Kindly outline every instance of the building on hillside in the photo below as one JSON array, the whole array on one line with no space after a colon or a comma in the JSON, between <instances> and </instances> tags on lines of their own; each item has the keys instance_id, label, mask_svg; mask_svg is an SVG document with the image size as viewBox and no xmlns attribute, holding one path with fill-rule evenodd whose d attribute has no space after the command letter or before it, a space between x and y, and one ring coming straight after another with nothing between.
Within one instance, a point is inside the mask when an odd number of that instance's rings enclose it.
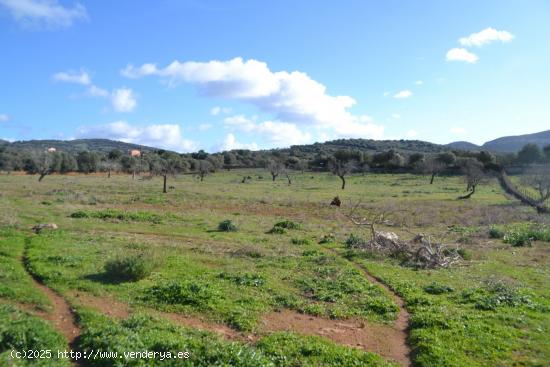
<instances>
[{"instance_id":1,"label":"building on hillside","mask_svg":"<svg viewBox=\"0 0 550 367\"><path fill-rule=\"evenodd\" d=\"M47 147L47 152L51 153L56 152L56 148L54 147L49 147L48 149Z\"/></svg>"},{"instance_id":2,"label":"building on hillside","mask_svg":"<svg viewBox=\"0 0 550 367\"><path fill-rule=\"evenodd\" d=\"M130 156L133 157L140 157L141 155L141 151L136 149L132 149L134 150L130 150Z\"/></svg>"}]
</instances>

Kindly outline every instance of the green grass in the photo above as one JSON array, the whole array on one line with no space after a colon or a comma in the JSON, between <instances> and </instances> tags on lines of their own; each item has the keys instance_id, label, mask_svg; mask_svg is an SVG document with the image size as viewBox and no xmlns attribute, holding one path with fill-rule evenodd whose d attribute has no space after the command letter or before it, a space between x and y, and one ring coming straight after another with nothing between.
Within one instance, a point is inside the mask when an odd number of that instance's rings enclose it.
<instances>
[{"instance_id":1,"label":"green grass","mask_svg":"<svg viewBox=\"0 0 550 367\"><path fill-rule=\"evenodd\" d=\"M174 189L163 195L161 179L135 180L125 176L50 176L39 184L33 176L0 175L0 302L48 309L49 302L35 288L21 261L27 240L27 265L30 271L59 293L74 301L74 292L86 292L130 304L141 313L125 321L117 321L76 304L84 334L81 347L89 349L158 348L191 348L196 358L191 365L215 364L296 366L385 365L381 357L333 344L322 338L307 338L285 333L261 336L257 344L230 343L208 334L180 328L146 315L148 309L180 313L210 321L220 322L246 333L257 331L264 314L283 308L334 319L356 318L371 322L390 324L396 317L397 305L379 286L371 284L353 263L362 265L402 295L412 316L411 341L417 366L539 366L548 364L550 353L547 341L550 330L548 290L550 286L550 259L548 238L532 229L547 229L548 220L505 196L495 180L481 186L469 201L455 200L466 187L459 177L437 177L432 186L427 177L406 174L351 176L343 192L335 176L316 173L293 174L292 187L283 180L256 179L265 172L253 170L237 170L210 175L202 184L187 175L173 180ZM361 210L389 212L394 226L379 229L396 232L403 239L411 239L414 233L426 233L469 255L460 267L427 271L404 268L394 261L343 246L351 234L360 239L369 239L369 229L353 225L344 214L358 201ZM131 282L121 282L106 270L104 264L126 258L139 258L149 253L157 265ZM503 241L504 235L517 226L533 240L532 246L515 247ZM34 235L28 230L37 223L56 223L61 229ZM226 220L239 225L236 232L217 231L219 223ZM336 194L343 200L341 209L328 205ZM241 184L243 175L254 177L248 184Z\"/></svg>"},{"instance_id":2,"label":"green grass","mask_svg":"<svg viewBox=\"0 0 550 367\"><path fill-rule=\"evenodd\" d=\"M65 366L69 366L68 360L63 358L58 358L57 350L64 351L69 349L63 336L56 332L51 325L44 321L19 310L15 307L8 305L0 305L0 320L2 320L0 327L0 365L7 366L15 365L20 366L39 366L44 367ZM11 351L18 351L23 358L14 360L11 357Z\"/></svg>"}]
</instances>

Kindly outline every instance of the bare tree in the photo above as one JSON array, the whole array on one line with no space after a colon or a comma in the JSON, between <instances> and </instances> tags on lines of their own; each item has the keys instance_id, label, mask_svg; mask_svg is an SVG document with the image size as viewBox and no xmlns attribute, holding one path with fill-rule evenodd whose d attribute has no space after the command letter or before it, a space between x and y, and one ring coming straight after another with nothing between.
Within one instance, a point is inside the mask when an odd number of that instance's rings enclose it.
<instances>
[{"instance_id":1,"label":"bare tree","mask_svg":"<svg viewBox=\"0 0 550 367\"><path fill-rule=\"evenodd\" d=\"M30 153L27 171L28 173L35 174L35 173L39 174L38 182L41 182L44 177L52 173L56 170L56 166L59 165L58 155L54 152L42 151L34 151Z\"/></svg>"},{"instance_id":2,"label":"bare tree","mask_svg":"<svg viewBox=\"0 0 550 367\"><path fill-rule=\"evenodd\" d=\"M475 192L478 185L486 180L487 177L483 169L483 165L478 161L474 159L467 159L461 163L461 169L464 175L464 180L467 185L466 192L467 190L467 194L459 197L459 199L469 199Z\"/></svg>"},{"instance_id":3,"label":"bare tree","mask_svg":"<svg viewBox=\"0 0 550 367\"><path fill-rule=\"evenodd\" d=\"M424 174L428 174L431 176L430 180L430 184L433 184L435 176L442 172L445 168L445 164L439 160L435 157L431 157L419 163L419 168L420 172Z\"/></svg>"},{"instance_id":4,"label":"bare tree","mask_svg":"<svg viewBox=\"0 0 550 367\"><path fill-rule=\"evenodd\" d=\"M550 198L550 165L540 166L532 167L523 175L521 181L523 185L530 187L537 191L538 196L537 201L539 203L543 203Z\"/></svg>"},{"instance_id":5,"label":"bare tree","mask_svg":"<svg viewBox=\"0 0 550 367\"><path fill-rule=\"evenodd\" d=\"M213 172L214 168L214 167L210 161L206 160L199 160L198 163L198 167L197 165L199 177L201 182L205 179L203 178L212 172Z\"/></svg>"},{"instance_id":6,"label":"bare tree","mask_svg":"<svg viewBox=\"0 0 550 367\"><path fill-rule=\"evenodd\" d=\"M176 176L180 172L184 171L187 168L178 154L166 152L156 158L151 160L149 164L150 166L151 173L163 177L163 193L167 193L167 182L168 176Z\"/></svg>"},{"instance_id":7,"label":"bare tree","mask_svg":"<svg viewBox=\"0 0 550 367\"><path fill-rule=\"evenodd\" d=\"M107 160L99 162L98 167L100 171L108 173L107 174L107 178L110 178L113 171L118 172L121 168L121 167L119 163L115 161L111 160Z\"/></svg>"},{"instance_id":8,"label":"bare tree","mask_svg":"<svg viewBox=\"0 0 550 367\"><path fill-rule=\"evenodd\" d=\"M285 169L285 167L281 162L274 160L268 160L266 164L266 168L270 173L272 177L272 181L275 181L279 174L283 173Z\"/></svg>"},{"instance_id":9,"label":"bare tree","mask_svg":"<svg viewBox=\"0 0 550 367\"><path fill-rule=\"evenodd\" d=\"M328 166L331 173L337 176L341 179L342 183L341 189L344 190L346 183L345 176L349 175L353 170L356 166L354 161L337 159L334 158L328 161Z\"/></svg>"}]
</instances>

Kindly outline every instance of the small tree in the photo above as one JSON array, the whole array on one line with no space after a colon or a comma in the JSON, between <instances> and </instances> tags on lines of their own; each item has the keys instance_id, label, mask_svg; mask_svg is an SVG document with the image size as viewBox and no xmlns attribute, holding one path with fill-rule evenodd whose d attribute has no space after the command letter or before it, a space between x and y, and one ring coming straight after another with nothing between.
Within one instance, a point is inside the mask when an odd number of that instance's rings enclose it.
<instances>
[{"instance_id":1,"label":"small tree","mask_svg":"<svg viewBox=\"0 0 550 367\"><path fill-rule=\"evenodd\" d=\"M427 174L431 176L430 180L430 184L433 184L435 176L443 172L446 167L444 163L434 157L431 157L421 162L418 166L421 173Z\"/></svg>"},{"instance_id":2,"label":"small tree","mask_svg":"<svg viewBox=\"0 0 550 367\"><path fill-rule=\"evenodd\" d=\"M331 173L341 179L342 183L341 189L344 191L346 184L345 176L350 175L356 167L356 161L355 156L352 152L346 151L337 151L328 161L328 167Z\"/></svg>"},{"instance_id":3,"label":"small tree","mask_svg":"<svg viewBox=\"0 0 550 367\"><path fill-rule=\"evenodd\" d=\"M39 176L38 181L41 182L44 177L56 171L56 169L60 164L60 159L58 159L58 154L55 152L41 151L43 152L32 151L26 161L25 168L26 172L30 174L38 174Z\"/></svg>"},{"instance_id":4,"label":"small tree","mask_svg":"<svg viewBox=\"0 0 550 367\"><path fill-rule=\"evenodd\" d=\"M266 169L268 170L272 177L272 181L274 182L279 175L283 172L285 168L283 164L276 160L272 160L272 159L267 161L266 165Z\"/></svg>"},{"instance_id":5,"label":"small tree","mask_svg":"<svg viewBox=\"0 0 550 367\"><path fill-rule=\"evenodd\" d=\"M533 167L529 169L521 179L521 183L532 188L537 192L538 196L537 200L539 203L543 203L550 198L550 166L546 165L546 166Z\"/></svg>"},{"instance_id":6,"label":"small tree","mask_svg":"<svg viewBox=\"0 0 550 367\"><path fill-rule=\"evenodd\" d=\"M168 176L174 176L181 172L185 170L185 165L183 161L179 155L175 153L163 152L156 157L151 159L150 164L149 162L151 172L156 175L163 177L163 188L162 192L167 194L167 182Z\"/></svg>"},{"instance_id":7,"label":"small tree","mask_svg":"<svg viewBox=\"0 0 550 367\"><path fill-rule=\"evenodd\" d=\"M541 161L543 157L542 152L539 146L535 144L526 144L518 153L518 157L517 159L519 163L524 164L530 164L535 163Z\"/></svg>"},{"instance_id":8,"label":"small tree","mask_svg":"<svg viewBox=\"0 0 550 367\"><path fill-rule=\"evenodd\" d=\"M486 180L486 175L483 169L483 165L478 161L474 159L465 159L460 165L464 176L464 180L467 185L466 192L468 193L463 196L459 197L459 199L469 199L475 192L478 185Z\"/></svg>"},{"instance_id":9,"label":"small tree","mask_svg":"<svg viewBox=\"0 0 550 367\"><path fill-rule=\"evenodd\" d=\"M210 161L206 160L199 160L197 166L198 172L200 179L201 183L204 179L204 177L214 171L214 167Z\"/></svg>"}]
</instances>

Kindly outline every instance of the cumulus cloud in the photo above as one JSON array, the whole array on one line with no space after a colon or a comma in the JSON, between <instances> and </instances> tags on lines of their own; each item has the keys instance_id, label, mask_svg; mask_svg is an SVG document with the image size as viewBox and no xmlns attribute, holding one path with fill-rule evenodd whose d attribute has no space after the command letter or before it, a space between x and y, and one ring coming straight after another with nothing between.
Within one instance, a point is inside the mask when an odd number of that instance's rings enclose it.
<instances>
[{"instance_id":1,"label":"cumulus cloud","mask_svg":"<svg viewBox=\"0 0 550 367\"><path fill-rule=\"evenodd\" d=\"M21 25L29 27L46 26L51 28L60 27L69 27L77 20L87 19L87 13L85 7L79 3L75 3L72 7L64 7L56 0L0 0L0 4L7 9L15 20Z\"/></svg>"},{"instance_id":2,"label":"cumulus cloud","mask_svg":"<svg viewBox=\"0 0 550 367\"><path fill-rule=\"evenodd\" d=\"M397 99L402 99L411 97L414 94L409 90L403 90L395 94L394 95L393 97Z\"/></svg>"},{"instance_id":3,"label":"cumulus cloud","mask_svg":"<svg viewBox=\"0 0 550 367\"><path fill-rule=\"evenodd\" d=\"M59 82L73 83L83 85L87 85L91 84L91 79L89 75L86 71L82 70L78 72L73 71L61 72L55 73L52 77L54 81Z\"/></svg>"},{"instance_id":4,"label":"cumulus cloud","mask_svg":"<svg viewBox=\"0 0 550 367\"><path fill-rule=\"evenodd\" d=\"M213 125L208 123L204 123L199 125L198 125L197 129L200 131L205 131L210 129L214 126Z\"/></svg>"},{"instance_id":5,"label":"cumulus cloud","mask_svg":"<svg viewBox=\"0 0 550 367\"><path fill-rule=\"evenodd\" d=\"M117 121L112 123L92 126L86 126L80 127L77 131L77 138L104 138L122 141L124 142L138 144L172 150L180 152L187 152L196 151L198 146L194 141L186 139L182 136L180 125L176 124L157 124L142 126L138 126L132 125L125 121Z\"/></svg>"},{"instance_id":6,"label":"cumulus cloud","mask_svg":"<svg viewBox=\"0 0 550 367\"><path fill-rule=\"evenodd\" d=\"M474 54L463 48L453 48L448 51L446 55L446 60L449 61L463 61L469 63L476 63L479 59L477 55Z\"/></svg>"},{"instance_id":7,"label":"cumulus cloud","mask_svg":"<svg viewBox=\"0 0 550 367\"><path fill-rule=\"evenodd\" d=\"M259 150L257 143L244 144L237 141L233 133L228 133L225 137L223 141L217 146L212 149L215 151L227 151L237 149Z\"/></svg>"},{"instance_id":8,"label":"cumulus cloud","mask_svg":"<svg viewBox=\"0 0 550 367\"><path fill-rule=\"evenodd\" d=\"M450 130L451 133L454 134L459 135L463 135L467 133L467 130L465 128L461 127L452 127Z\"/></svg>"},{"instance_id":9,"label":"cumulus cloud","mask_svg":"<svg viewBox=\"0 0 550 367\"><path fill-rule=\"evenodd\" d=\"M273 146L281 147L293 145L310 143L313 140L311 134L302 132L296 124L284 122L272 121L268 121L258 122L243 115L237 115L224 118L224 125L229 128L236 129L248 133L259 135L264 141Z\"/></svg>"},{"instance_id":10,"label":"cumulus cloud","mask_svg":"<svg viewBox=\"0 0 550 367\"><path fill-rule=\"evenodd\" d=\"M309 128L334 130L338 134L353 133L378 135L384 128L361 120L360 116L354 115L348 111L356 102L353 98L346 96L333 96L328 94L324 85L310 78L307 74L297 71L290 72L284 71L272 72L266 63L251 59L245 61L241 58L235 58L227 61L187 62L174 61L165 67L159 67L155 64L147 63L137 67L129 65L120 73L129 78L138 78L146 76L156 76L173 86L183 82L195 84L203 95L247 102L274 116L272 123L302 125ZM376 137L373 135L363 135L360 137Z\"/></svg>"},{"instance_id":11,"label":"cumulus cloud","mask_svg":"<svg viewBox=\"0 0 550 367\"><path fill-rule=\"evenodd\" d=\"M111 95L111 101L114 109L119 112L131 112L137 105L136 99L132 90L127 88L121 88L113 91Z\"/></svg>"},{"instance_id":12,"label":"cumulus cloud","mask_svg":"<svg viewBox=\"0 0 550 367\"><path fill-rule=\"evenodd\" d=\"M507 42L511 41L515 37L510 32L504 31L499 31L491 27L489 27L479 32L470 34L469 36L460 38L459 43L463 46L471 47L472 46L480 47L487 44L497 41L502 42Z\"/></svg>"},{"instance_id":13,"label":"cumulus cloud","mask_svg":"<svg viewBox=\"0 0 550 367\"><path fill-rule=\"evenodd\" d=\"M6 114L0 114L0 122L6 122L10 120L10 117Z\"/></svg>"}]
</instances>

